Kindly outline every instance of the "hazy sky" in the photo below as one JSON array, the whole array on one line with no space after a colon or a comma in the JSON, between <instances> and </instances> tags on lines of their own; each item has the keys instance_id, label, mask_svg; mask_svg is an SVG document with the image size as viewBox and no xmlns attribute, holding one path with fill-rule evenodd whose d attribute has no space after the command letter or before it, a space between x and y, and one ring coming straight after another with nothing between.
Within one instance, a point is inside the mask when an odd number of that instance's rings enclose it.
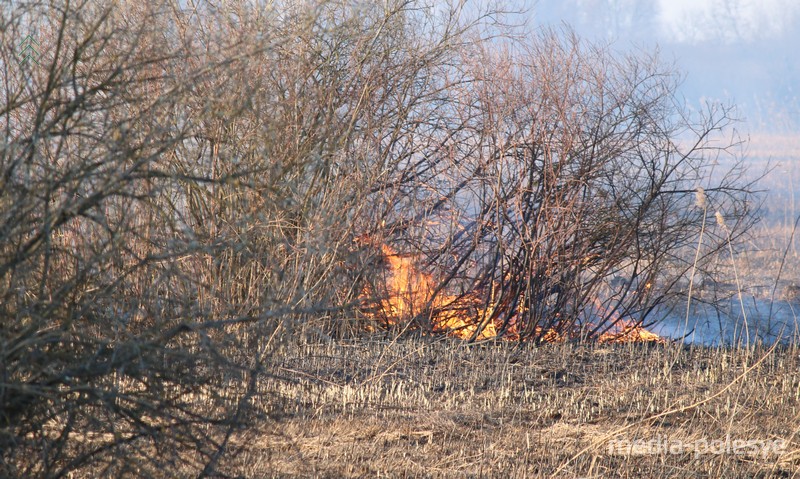
<instances>
[{"instance_id":1,"label":"hazy sky","mask_svg":"<svg viewBox=\"0 0 800 479\"><path fill-rule=\"evenodd\" d=\"M749 42L760 40L779 39L791 29L797 27L797 17L800 10L800 2L792 0L657 0L657 20L659 27L659 37L670 42L695 44L706 42L721 42L726 43Z\"/></svg>"},{"instance_id":2,"label":"hazy sky","mask_svg":"<svg viewBox=\"0 0 800 479\"><path fill-rule=\"evenodd\" d=\"M715 99L737 103L751 130L800 131L800 0L540 0L519 3L530 8L533 24L556 25L566 21L583 37L613 41L616 49L661 47L663 60L676 64L687 76L681 91L690 103L698 103L707 99Z\"/></svg>"}]
</instances>

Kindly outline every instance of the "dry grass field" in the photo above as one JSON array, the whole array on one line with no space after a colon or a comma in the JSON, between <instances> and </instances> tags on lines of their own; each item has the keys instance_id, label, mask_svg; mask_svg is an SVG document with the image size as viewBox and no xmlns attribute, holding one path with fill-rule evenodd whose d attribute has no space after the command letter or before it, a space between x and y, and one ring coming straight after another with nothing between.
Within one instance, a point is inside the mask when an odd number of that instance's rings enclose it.
<instances>
[{"instance_id":1,"label":"dry grass field","mask_svg":"<svg viewBox=\"0 0 800 479\"><path fill-rule=\"evenodd\" d=\"M273 412L273 419L254 424L234 440L231 456L221 469L235 477L753 477L797 477L800 460L800 351L796 347L724 349L636 344L603 346L560 344L521 348L509 343L471 345L455 340L422 339L390 341L366 340L344 343L306 344L289 349L276 375L293 377L293 381L264 384L266 390L280 390L280 404L261 404ZM766 444L766 448L744 447L737 441Z\"/></svg>"}]
</instances>

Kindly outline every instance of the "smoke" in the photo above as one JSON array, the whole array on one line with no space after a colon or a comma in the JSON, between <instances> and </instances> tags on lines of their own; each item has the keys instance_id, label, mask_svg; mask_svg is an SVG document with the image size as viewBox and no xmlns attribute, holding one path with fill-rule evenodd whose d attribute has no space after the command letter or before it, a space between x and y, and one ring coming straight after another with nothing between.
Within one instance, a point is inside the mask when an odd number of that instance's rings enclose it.
<instances>
[{"instance_id":1,"label":"smoke","mask_svg":"<svg viewBox=\"0 0 800 479\"><path fill-rule=\"evenodd\" d=\"M663 39L671 42L694 44L708 42L728 44L742 42L751 42L779 38L789 32L797 25L800 14L800 3L793 0L658 0L658 22Z\"/></svg>"}]
</instances>

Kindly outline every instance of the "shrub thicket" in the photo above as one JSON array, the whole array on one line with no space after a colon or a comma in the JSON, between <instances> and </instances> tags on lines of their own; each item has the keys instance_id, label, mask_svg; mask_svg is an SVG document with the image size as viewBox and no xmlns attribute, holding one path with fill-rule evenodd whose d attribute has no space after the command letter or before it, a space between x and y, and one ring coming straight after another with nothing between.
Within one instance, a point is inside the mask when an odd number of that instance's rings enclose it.
<instances>
[{"instance_id":1,"label":"shrub thicket","mask_svg":"<svg viewBox=\"0 0 800 479\"><path fill-rule=\"evenodd\" d=\"M602 331L585 327L588 316L629 317L642 322L653 308L676 294L690 264L699 266L748 227L748 192L735 173L711 184L708 159L727 152L732 142L714 143L729 121L728 110L712 108L695 119L676 101L676 74L651 57L615 55L609 48L586 44L568 33L546 32L520 37L490 21L492 15L428 7L416 1L362 2L232 2L226 6L187 6L182 2L14 2L1 6L0 105L0 443L3 476L60 477L71 473L150 476L213 472L231 437L253 414L259 376L271 374L270 357L300 328L326 335L347 334L365 328L358 309L363 291L380 291L373 245L385 243L419 258L418 265L436 280L435 294L481 295L497 325L513 323L521 339L538 339L543 327L592 335ZM709 227L701 257L694 262L694 246L703 218L718 208L732 219L726 230ZM432 303L391 322L430 329ZM39 62L20 62L18 44L29 33L41 44ZM704 186L711 209L693 207L696 187ZM612 295L602 290L617 275L626 280Z\"/></svg>"}]
</instances>

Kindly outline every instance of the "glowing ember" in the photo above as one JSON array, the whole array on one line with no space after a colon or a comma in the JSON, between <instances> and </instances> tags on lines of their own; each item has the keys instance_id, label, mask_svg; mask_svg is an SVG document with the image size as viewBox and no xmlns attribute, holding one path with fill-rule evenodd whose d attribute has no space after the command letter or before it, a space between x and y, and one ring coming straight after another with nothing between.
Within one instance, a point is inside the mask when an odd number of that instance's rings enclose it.
<instances>
[{"instance_id":1,"label":"glowing ember","mask_svg":"<svg viewBox=\"0 0 800 479\"><path fill-rule=\"evenodd\" d=\"M630 321L624 320L617 313L607 314L605 309L596 297L594 301L597 309L602 313L602 317L608 317L608 321L613 325L609 330L600 335L597 342L604 343L652 342L665 343L665 339ZM651 285L648 283L645 287L649 289Z\"/></svg>"},{"instance_id":2,"label":"glowing ember","mask_svg":"<svg viewBox=\"0 0 800 479\"><path fill-rule=\"evenodd\" d=\"M633 325L625 327L620 333L605 333L600 336L598 340L601 343L614 343L637 342L649 342L666 343L665 339L654 333L640 326Z\"/></svg>"}]
</instances>

